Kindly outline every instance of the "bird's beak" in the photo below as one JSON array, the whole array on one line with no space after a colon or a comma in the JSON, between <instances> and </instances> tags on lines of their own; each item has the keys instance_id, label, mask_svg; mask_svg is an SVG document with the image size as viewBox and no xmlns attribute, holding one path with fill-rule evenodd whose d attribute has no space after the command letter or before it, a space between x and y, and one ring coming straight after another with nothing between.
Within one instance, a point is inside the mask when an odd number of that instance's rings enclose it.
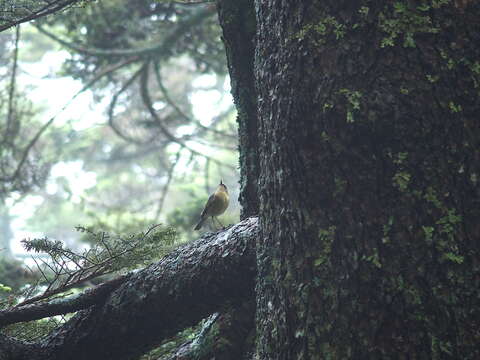
<instances>
[{"instance_id":1,"label":"bird's beak","mask_svg":"<svg viewBox=\"0 0 480 360\"><path fill-rule=\"evenodd\" d=\"M223 179L220 180L220 185L223 185Z\"/></svg>"}]
</instances>

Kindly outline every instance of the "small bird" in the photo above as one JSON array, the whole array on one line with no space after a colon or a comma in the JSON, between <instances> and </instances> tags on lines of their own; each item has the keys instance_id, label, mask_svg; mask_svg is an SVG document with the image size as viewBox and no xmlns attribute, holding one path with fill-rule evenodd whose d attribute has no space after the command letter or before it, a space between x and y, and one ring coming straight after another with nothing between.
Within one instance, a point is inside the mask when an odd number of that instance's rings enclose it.
<instances>
[{"instance_id":1,"label":"small bird","mask_svg":"<svg viewBox=\"0 0 480 360\"><path fill-rule=\"evenodd\" d=\"M209 198L201 214L200 219L194 230L200 230L206 220L211 217L213 223L213 219L220 215L224 213L227 208L229 204L229 196L228 191L226 185L224 185L222 179L219 185L216 190ZM223 226L217 218L218 222Z\"/></svg>"}]
</instances>

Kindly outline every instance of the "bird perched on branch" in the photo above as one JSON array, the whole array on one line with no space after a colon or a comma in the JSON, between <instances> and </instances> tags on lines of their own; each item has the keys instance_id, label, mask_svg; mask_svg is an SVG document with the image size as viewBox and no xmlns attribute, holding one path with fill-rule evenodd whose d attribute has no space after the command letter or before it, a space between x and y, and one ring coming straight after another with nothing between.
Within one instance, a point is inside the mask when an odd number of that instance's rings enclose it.
<instances>
[{"instance_id":1,"label":"bird perched on branch","mask_svg":"<svg viewBox=\"0 0 480 360\"><path fill-rule=\"evenodd\" d=\"M216 190L209 198L201 214L200 220L194 229L195 230L199 230L203 225L206 220L211 217L213 223L213 219L220 215L224 213L227 208L229 204L229 196L227 188L221 180L219 185ZM223 228L223 226L217 218L217 220Z\"/></svg>"}]
</instances>

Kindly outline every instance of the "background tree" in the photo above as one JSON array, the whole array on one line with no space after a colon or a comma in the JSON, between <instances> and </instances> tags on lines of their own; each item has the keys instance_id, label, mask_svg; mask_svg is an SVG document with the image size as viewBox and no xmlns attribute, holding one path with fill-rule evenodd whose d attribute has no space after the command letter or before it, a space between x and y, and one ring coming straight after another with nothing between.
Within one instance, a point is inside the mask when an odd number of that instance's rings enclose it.
<instances>
[{"instance_id":1,"label":"background tree","mask_svg":"<svg viewBox=\"0 0 480 360\"><path fill-rule=\"evenodd\" d=\"M19 84L17 80L21 71L19 64L19 51L22 34L19 27L14 32L0 34L0 44L2 56L0 58L0 116L3 120L0 124L0 255L0 273L2 277L2 283L14 288L18 288L27 281L35 280L35 275L28 274L20 262L13 258L10 244L15 232L12 225L14 217L11 213L11 203L16 200L8 197L14 194L17 201L26 194L42 187L45 183L51 164L52 157L48 147L52 146L52 142L42 136L48 126L40 124L37 112L41 111L42 107L32 103L27 94L27 87Z\"/></svg>"}]
</instances>

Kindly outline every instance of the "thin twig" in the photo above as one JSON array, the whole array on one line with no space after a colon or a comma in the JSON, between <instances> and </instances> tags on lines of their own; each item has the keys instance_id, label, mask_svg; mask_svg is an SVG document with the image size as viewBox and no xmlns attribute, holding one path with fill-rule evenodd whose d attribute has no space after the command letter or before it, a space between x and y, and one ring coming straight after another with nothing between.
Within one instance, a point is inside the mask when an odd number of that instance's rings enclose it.
<instances>
[{"instance_id":1,"label":"thin twig","mask_svg":"<svg viewBox=\"0 0 480 360\"><path fill-rule=\"evenodd\" d=\"M110 252L110 250L101 249L100 253L95 255L100 258L107 252L109 256L105 259L100 261L96 261L92 258L88 258L83 255L75 255L76 257L83 258L85 262L89 266L84 266L77 270L69 270L65 258L70 259L67 255L68 253L71 257L73 253L67 249L61 249L58 254L59 258L52 256L53 266L40 259L45 265L51 269L54 275L53 280L48 280L45 274L44 276L48 283L47 289L43 293L25 300L15 307L19 307L37 302L43 300L48 299L55 295L62 293L74 287L77 287L86 282L92 279L112 273L118 270L113 265L116 259L120 258L125 255L134 251L140 243L144 241L147 236L156 228L161 224L153 225L140 237L124 243L128 246L115 254ZM39 265L34 258L38 268L42 271Z\"/></svg>"},{"instance_id":2,"label":"thin twig","mask_svg":"<svg viewBox=\"0 0 480 360\"><path fill-rule=\"evenodd\" d=\"M162 193L157 209L155 219L158 219L162 211L166 196L167 192L168 192L169 186L173 177L173 173L181 155L181 150L179 150L176 155L175 159L172 163L168 170L167 175L167 180L165 185L164 186Z\"/></svg>"},{"instance_id":3,"label":"thin twig","mask_svg":"<svg viewBox=\"0 0 480 360\"><path fill-rule=\"evenodd\" d=\"M212 0L201 0L189 1L173 0L172 3L179 5L185 6L194 5L205 4L210 3L214 3L214 1Z\"/></svg>"},{"instance_id":4,"label":"thin twig","mask_svg":"<svg viewBox=\"0 0 480 360\"><path fill-rule=\"evenodd\" d=\"M210 188L209 183L210 185L210 178L209 180L210 174L210 163L209 159L207 159L205 165L205 189L207 194L210 194Z\"/></svg>"},{"instance_id":5,"label":"thin twig","mask_svg":"<svg viewBox=\"0 0 480 360\"><path fill-rule=\"evenodd\" d=\"M47 299L54 295L64 292L71 289L71 288L80 286L81 284L99 276L98 274L91 274L77 282L68 284L67 286L61 288L57 288L50 291L45 292L40 295L27 299L20 303L15 306L15 308L34 303L43 300ZM109 272L106 272L100 275L107 275L113 272L113 271Z\"/></svg>"},{"instance_id":6,"label":"thin twig","mask_svg":"<svg viewBox=\"0 0 480 360\"><path fill-rule=\"evenodd\" d=\"M138 57L131 57L127 59L116 64L114 64L104 69L93 77L93 78L75 94L65 104L57 113L52 116L48 122L44 124L31 140L26 147L20 160L15 171L12 176L4 178L0 178L1 181L12 181L17 178L24 164L27 159L29 153L40 137L45 131L64 110L82 93L87 90L95 83L104 76L109 73L138 60Z\"/></svg>"},{"instance_id":7,"label":"thin twig","mask_svg":"<svg viewBox=\"0 0 480 360\"><path fill-rule=\"evenodd\" d=\"M144 145L144 142L138 141L124 134L116 125L114 121L114 110L120 95L133 84L134 80L139 77L143 70L146 65L144 62L141 67L128 79L120 89L120 90L115 93L110 103L108 111L108 121L109 125L116 134L121 138L126 141L140 145Z\"/></svg>"},{"instance_id":8,"label":"thin twig","mask_svg":"<svg viewBox=\"0 0 480 360\"><path fill-rule=\"evenodd\" d=\"M107 233L103 231L101 236L100 239L101 242L104 247L107 251L110 257L111 255L112 257L112 253L110 249L110 248L107 243L106 238L108 234Z\"/></svg>"},{"instance_id":9,"label":"thin twig","mask_svg":"<svg viewBox=\"0 0 480 360\"><path fill-rule=\"evenodd\" d=\"M16 103L15 98L15 92L16 78L18 63L18 57L19 45L18 47L20 36L20 26L17 26L16 28L14 49L13 56L13 60L12 71L9 89L8 108L7 120L7 124L5 134L5 140L9 139L12 135L10 133L11 128L15 111L15 107Z\"/></svg>"},{"instance_id":10,"label":"thin twig","mask_svg":"<svg viewBox=\"0 0 480 360\"><path fill-rule=\"evenodd\" d=\"M42 275L46 282L48 282L49 281L45 274L38 263L37 263L36 259L32 256L32 258L36 265L38 269Z\"/></svg>"},{"instance_id":11,"label":"thin twig","mask_svg":"<svg viewBox=\"0 0 480 360\"><path fill-rule=\"evenodd\" d=\"M153 107L152 102L148 88L148 71L149 67L148 66L144 68L140 78L141 85L141 89L140 93L144 104L155 121L159 128L166 138L172 142L176 143L182 147L188 150L194 156L198 156L211 159L211 161L228 168L235 169L234 167L230 165L216 159L210 157L197 151L188 146L183 140L183 138L178 138L170 132L158 115Z\"/></svg>"},{"instance_id":12,"label":"thin twig","mask_svg":"<svg viewBox=\"0 0 480 360\"><path fill-rule=\"evenodd\" d=\"M158 85L167 103L182 117L189 122L193 123L204 131L208 131L214 133L223 137L229 137L227 138L237 139L237 136L220 131L211 127L204 126L199 120L188 115L176 104L170 96L168 90L164 85L162 79L159 65L158 61L154 63L154 67L155 77Z\"/></svg>"}]
</instances>

